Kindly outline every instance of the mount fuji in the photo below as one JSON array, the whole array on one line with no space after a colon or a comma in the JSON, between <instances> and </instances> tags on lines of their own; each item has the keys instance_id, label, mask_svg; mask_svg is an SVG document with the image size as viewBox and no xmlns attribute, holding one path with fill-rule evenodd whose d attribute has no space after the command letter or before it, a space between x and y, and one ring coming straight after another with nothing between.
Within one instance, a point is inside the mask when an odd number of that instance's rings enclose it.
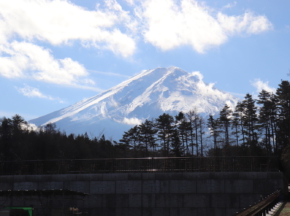
<instances>
[{"instance_id":1,"label":"mount fuji","mask_svg":"<svg viewBox=\"0 0 290 216\"><path fill-rule=\"evenodd\" d=\"M108 138L115 140L119 140L125 131L147 119L157 118L160 114L167 113L174 115L181 111L185 113L194 110L202 115L209 114L217 114L227 103L230 107L234 107L239 100L230 94L217 89L211 84L204 84L202 75L198 72L189 73L176 67L158 68L150 70L145 70L129 79L110 89L90 98L81 101L66 108L62 109L32 120L29 122L39 126L54 122L58 128L67 133L82 134L87 132L89 136L94 137L103 134Z\"/></svg>"}]
</instances>

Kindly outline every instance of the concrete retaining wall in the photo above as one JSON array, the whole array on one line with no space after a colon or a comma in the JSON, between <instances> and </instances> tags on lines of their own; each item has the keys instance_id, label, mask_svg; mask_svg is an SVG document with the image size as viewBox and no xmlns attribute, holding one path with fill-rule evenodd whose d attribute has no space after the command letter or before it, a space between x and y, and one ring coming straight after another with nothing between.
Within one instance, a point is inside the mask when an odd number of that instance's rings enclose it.
<instances>
[{"instance_id":1,"label":"concrete retaining wall","mask_svg":"<svg viewBox=\"0 0 290 216\"><path fill-rule=\"evenodd\" d=\"M0 203L3 206L34 206L36 210L34 215L44 215L44 210L47 214L51 207L58 208L79 207L86 215L101 216L168 216L184 216L203 215L222 216L231 215L255 202L262 196L268 195L278 188L285 188L285 183L282 172L268 173L264 172L258 173L241 173L123 173L99 174L45 175L9 176L0 176L0 190L29 190L58 189L68 189L91 194L83 199L79 196L71 196L64 200L60 197L55 196L50 199L46 197L0 197Z\"/></svg>"}]
</instances>

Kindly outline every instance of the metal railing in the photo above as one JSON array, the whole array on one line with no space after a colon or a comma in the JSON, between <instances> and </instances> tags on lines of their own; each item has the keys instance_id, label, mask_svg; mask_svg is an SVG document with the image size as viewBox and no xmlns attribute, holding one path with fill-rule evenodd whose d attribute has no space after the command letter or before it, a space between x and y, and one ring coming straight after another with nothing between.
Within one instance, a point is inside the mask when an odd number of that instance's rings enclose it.
<instances>
[{"instance_id":1,"label":"metal railing","mask_svg":"<svg viewBox=\"0 0 290 216\"><path fill-rule=\"evenodd\" d=\"M96 173L119 172L253 172L278 171L278 157L181 157L177 158L171 157L149 157L147 158L121 158L99 159L80 159L70 160L66 159L58 160L37 160L15 161L0 161L0 175L10 175L53 174L85 173Z\"/></svg>"},{"instance_id":2,"label":"metal railing","mask_svg":"<svg viewBox=\"0 0 290 216\"><path fill-rule=\"evenodd\" d=\"M281 195L281 191L279 190L278 190L273 193L259 201L260 202L253 204L255 205L250 206L242 211L233 215L234 216L266 216L267 213L277 204L279 200L279 196Z\"/></svg>"}]
</instances>

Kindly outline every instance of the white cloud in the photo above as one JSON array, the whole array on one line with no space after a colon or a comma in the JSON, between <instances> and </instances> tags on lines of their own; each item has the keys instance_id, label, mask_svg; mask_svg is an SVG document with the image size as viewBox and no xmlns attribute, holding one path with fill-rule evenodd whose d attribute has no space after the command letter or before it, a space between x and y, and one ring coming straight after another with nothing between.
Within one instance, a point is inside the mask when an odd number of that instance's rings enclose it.
<instances>
[{"instance_id":1,"label":"white cloud","mask_svg":"<svg viewBox=\"0 0 290 216\"><path fill-rule=\"evenodd\" d=\"M49 50L33 44L25 42L19 42L15 41L10 44L0 47L0 53L2 53L2 56L0 56L0 75L4 76L8 78L31 78L36 80L58 84L67 85L94 84L94 81L88 78L88 74L89 75L83 66L77 62L69 58L59 59L55 59L51 54Z\"/></svg>"},{"instance_id":2,"label":"white cloud","mask_svg":"<svg viewBox=\"0 0 290 216\"><path fill-rule=\"evenodd\" d=\"M262 91L263 90L264 90L271 93L275 93L276 91L276 89L269 86L268 83L269 82L264 82L259 79L256 79L253 83L252 81L252 85L256 88L256 90L258 93Z\"/></svg>"},{"instance_id":3,"label":"white cloud","mask_svg":"<svg viewBox=\"0 0 290 216\"><path fill-rule=\"evenodd\" d=\"M272 25L265 16L256 16L249 12L247 12L243 15L239 16L229 16L220 12L218 12L216 17L212 12L214 10L194 0L181 0L179 5L173 0L146 0L138 10L136 10L136 16L142 19L144 30L143 34L146 41L163 50L169 50L184 45L191 45L197 52L202 53L212 46L218 46L224 43L230 35L243 33L252 34L256 34L271 29Z\"/></svg>"},{"instance_id":4,"label":"white cloud","mask_svg":"<svg viewBox=\"0 0 290 216\"><path fill-rule=\"evenodd\" d=\"M60 45L64 44L69 45L78 40L85 47L94 47L98 49L106 49L126 57L132 56L136 49L136 40L141 33L146 41L163 50L169 50L184 45L191 45L196 51L201 53L214 46L218 46L226 42L230 35L243 33L252 34L256 34L271 29L272 25L265 16L257 16L250 12L244 14L239 16L229 16L206 6L206 5L195 0L182 0L178 1L172 0L147 0L141 1L125 0L135 13L134 15L123 9L121 5L115 0L105 0L102 5L97 3L96 10L89 10L76 5L67 0L41 0L36 1L24 0L0 1L0 45L16 37L28 42L43 41L55 45ZM236 2L224 6L227 8L233 7ZM13 70L16 75L22 71Z\"/></svg>"},{"instance_id":5,"label":"white cloud","mask_svg":"<svg viewBox=\"0 0 290 216\"><path fill-rule=\"evenodd\" d=\"M118 27L122 25L126 27L124 31L131 32L136 31L136 23L126 11L114 0L106 0L103 8L97 7L95 11L90 11L64 0L53 0L49 1L45 0L32 1L26 0L12 0L10 1L0 1L0 75L9 78L27 78L62 85L68 85L73 87L93 90L99 92L103 90L92 86L95 84L93 80L89 78L89 74L83 66L70 58L56 59L49 49L39 46L39 41L45 42L54 45L70 45L74 42L79 42L84 46L110 50L115 53L124 57L127 57L133 54L135 49L135 41L128 34L121 32Z\"/></svg>"},{"instance_id":6,"label":"white cloud","mask_svg":"<svg viewBox=\"0 0 290 216\"><path fill-rule=\"evenodd\" d=\"M248 34L257 34L268 30L272 28L272 25L265 16L256 16L251 12L247 12L244 15L240 16L228 16L224 14L220 13L218 13L217 18L221 26L224 30L226 32L229 34L239 34L244 32Z\"/></svg>"},{"instance_id":7,"label":"white cloud","mask_svg":"<svg viewBox=\"0 0 290 216\"><path fill-rule=\"evenodd\" d=\"M198 71L195 71L190 74L193 76L197 76L200 81L204 80L203 79L203 75Z\"/></svg>"},{"instance_id":8,"label":"white cloud","mask_svg":"<svg viewBox=\"0 0 290 216\"><path fill-rule=\"evenodd\" d=\"M49 96L51 95L46 95L41 92L40 91L39 89L26 85L22 88L20 88L16 87L16 88L19 92L25 96L30 97L34 97L46 99L51 100L55 100L61 103L65 103L60 99L55 97Z\"/></svg>"},{"instance_id":9,"label":"white cloud","mask_svg":"<svg viewBox=\"0 0 290 216\"><path fill-rule=\"evenodd\" d=\"M108 49L125 57L132 55L135 49L135 41L128 35L120 31L117 27L120 24L130 26L132 22L127 12L123 11L121 7L116 1L110 0L106 0L107 8L101 9L99 8L95 11L89 11L70 2L65 0L54 0L50 1L44 0L33 1L27 0L11 0L0 2L0 44L15 36L31 41L38 40L47 42L54 45L64 44L68 44L73 41L78 40L87 45L93 46L104 49Z\"/></svg>"},{"instance_id":10,"label":"white cloud","mask_svg":"<svg viewBox=\"0 0 290 216\"><path fill-rule=\"evenodd\" d=\"M142 123L143 122L139 119L134 117L132 118L126 118L126 116L123 120L124 125L125 124L132 125L138 125Z\"/></svg>"},{"instance_id":11,"label":"white cloud","mask_svg":"<svg viewBox=\"0 0 290 216\"><path fill-rule=\"evenodd\" d=\"M233 3L229 3L222 8L226 8L225 9L231 8L236 6L237 2L235 0Z\"/></svg>"},{"instance_id":12,"label":"white cloud","mask_svg":"<svg viewBox=\"0 0 290 216\"><path fill-rule=\"evenodd\" d=\"M25 124L27 125L21 125L22 128L29 131L39 131L40 128L35 125L36 124L30 123Z\"/></svg>"},{"instance_id":13,"label":"white cloud","mask_svg":"<svg viewBox=\"0 0 290 216\"><path fill-rule=\"evenodd\" d=\"M134 3L135 5L134 0L124 0L130 5L134 5Z\"/></svg>"}]
</instances>

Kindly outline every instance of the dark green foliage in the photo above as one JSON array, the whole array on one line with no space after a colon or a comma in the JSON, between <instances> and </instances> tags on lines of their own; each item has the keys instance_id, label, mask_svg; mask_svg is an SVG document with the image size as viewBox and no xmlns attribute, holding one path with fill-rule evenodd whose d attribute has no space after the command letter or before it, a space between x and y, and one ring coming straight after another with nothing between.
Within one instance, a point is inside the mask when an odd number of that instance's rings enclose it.
<instances>
[{"instance_id":1,"label":"dark green foliage","mask_svg":"<svg viewBox=\"0 0 290 216\"><path fill-rule=\"evenodd\" d=\"M281 84L279 84L279 87L276 92L277 98L278 104L277 102L278 116L279 120L277 123L277 151L281 152L283 148L290 144L290 85L289 81L282 80Z\"/></svg>"},{"instance_id":2,"label":"dark green foliage","mask_svg":"<svg viewBox=\"0 0 290 216\"><path fill-rule=\"evenodd\" d=\"M159 139L162 143L162 145L161 149L164 153L165 156L169 156L170 148L170 142L175 130L174 121L173 117L170 115L165 113L161 115L156 119L156 127L158 130L157 134Z\"/></svg>"},{"instance_id":3,"label":"dark green foliage","mask_svg":"<svg viewBox=\"0 0 290 216\"><path fill-rule=\"evenodd\" d=\"M174 130L171 137L171 151L173 154L173 156L177 157L181 157L183 153L183 149L179 136L179 132L176 130Z\"/></svg>"},{"instance_id":4,"label":"dark green foliage","mask_svg":"<svg viewBox=\"0 0 290 216\"><path fill-rule=\"evenodd\" d=\"M76 136L72 134L68 135L57 130L55 124L49 124L41 128L37 131L30 130L27 123L21 116L16 115L12 117L12 119L6 118L0 119L0 160L9 161L34 160L66 159L78 159L101 158L123 157L125 153L121 151L124 147L105 139L105 137L90 139L87 134Z\"/></svg>"},{"instance_id":5,"label":"dark green foliage","mask_svg":"<svg viewBox=\"0 0 290 216\"><path fill-rule=\"evenodd\" d=\"M275 95L264 90L260 92L258 101L254 100L250 94L246 95L244 100L238 103L234 111L229 120L231 127L229 141L227 141L226 132L227 118L223 117L226 116L225 108L220 112L220 116L218 120L215 120L211 115L208 120L208 125L211 135L213 138L213 148L209 149L208 154L222 156L233 155L250 156L275 155L280 156L284 149L289 149L290 139L290 85L289 81L282 81ZM224 136L222 143L224 145L219 145L220 135L220 131ZM288 153L284 153L284 159ZM219 122L219 126L215 126L218 124L216 121L220 121ZM286 150L283 152L290 152L290 151ZM256 105L257 102L258 108Z\"/></svg>"},{"instance_id":6,"label":"dark green foliage","mask_svg":"<svg viewBox=\"0 0 290 216\"><path fill-rule=\"evenodd\" d=\"M217 150L218 144L217 146L218 142L217 140L220 133L218 125L218 120L214 119L213 115L209 115L208 122L207 120L207 125L210 131L210 135L213 139L213 148L212 152L213 151Z\"/></svg>"},{"instance_id":7,"label":"dark green foliage","mask_svg":"<svg viewBox=\"0 0 290 216\"><path fill-rule=\"evenodd\" d=\"M260 109L259 122L260 138L262 139L261 143L264 147L266 149L268 156L272 151L277 152L276 138L277 118L277 97L274 95L264 90L262 90L259 95L259 100L256 102L261 105Z\"/></svg>"},{"instance_id":8,"label":"dark green foliage","mask_svg":"<svg viewBox=\"0 0 290 216\"><path fill-rule=\"evenodd\" d=\"M155 135L157 131L155 128L155 123L154 125L153 121L145 120L146 121L139 125L139 130L140 144L139 144L144 150L145 148L145 156L148 157L149 155L149 148L155 151L156 147L156 143L155 145L156 140Z\"/></svg>"},{"instance_id":9,"label":"dark green foliage","mask_svg":"<svg viewBox=\"0 0 290 216\"><path fill-rule=\"evenodd\" d=\"M179 114L175 116L175 123L177 126L177 130L179 131L178 135L182 144L182 148L184 149L186 155L188 155L190 154L189 145L190 136L191 126L183 112L179 112Z\"/></svg>"},{"instance_id":10,"label":"dark green foliage","mask_svg":"<svg viewBox=\"0 0 290 216\"><path fill-rule=\"evenodd\" d=\"M258 127L257 122L258 124L257 108L255 105L255 101L250 94L246 94L245 98L242 103L243 108L242 124L243 124L245 139L246 142L245 143L250 149L255 147L257 145L258 141L258 136L257 131ZM252 155L254 154L249 153Z\"/></svg>"},{"instance_id":11,"label":"dark green foliage","mask_svg":"<svg viewBox=\"0 0 290 216\"><path fill-rule=\"evenodd\" d=\"M151 121L147 120L138 126L132 128L128 131L124 133L123 137L120 141L122 144L131 146L129 151L134 157L171 156L179 157L180 156L192 156L191 152L196 148L195 154L201 156L204 154L204 140L205 126L204 119L193 111L191 111L186 115L181 112L173 118L171 115L164 113L154 120ZM200 150L197 148L200 147Z\"/></svg>"},{"instance_id":12,"label":"dark green foliage","mask_svg":"<svg viewBox=\"0 0 290 216\"><path fill-rule=\"evenodd\" d=\"M228 105L225 105L223 109L220 112L220 116L218 120L220 131L220 132L222 135L223 142L224 148L227 151L231 143L230 136L230 128L232 123L231 118L232 111Z\"/></svg>"}]
</instances>

